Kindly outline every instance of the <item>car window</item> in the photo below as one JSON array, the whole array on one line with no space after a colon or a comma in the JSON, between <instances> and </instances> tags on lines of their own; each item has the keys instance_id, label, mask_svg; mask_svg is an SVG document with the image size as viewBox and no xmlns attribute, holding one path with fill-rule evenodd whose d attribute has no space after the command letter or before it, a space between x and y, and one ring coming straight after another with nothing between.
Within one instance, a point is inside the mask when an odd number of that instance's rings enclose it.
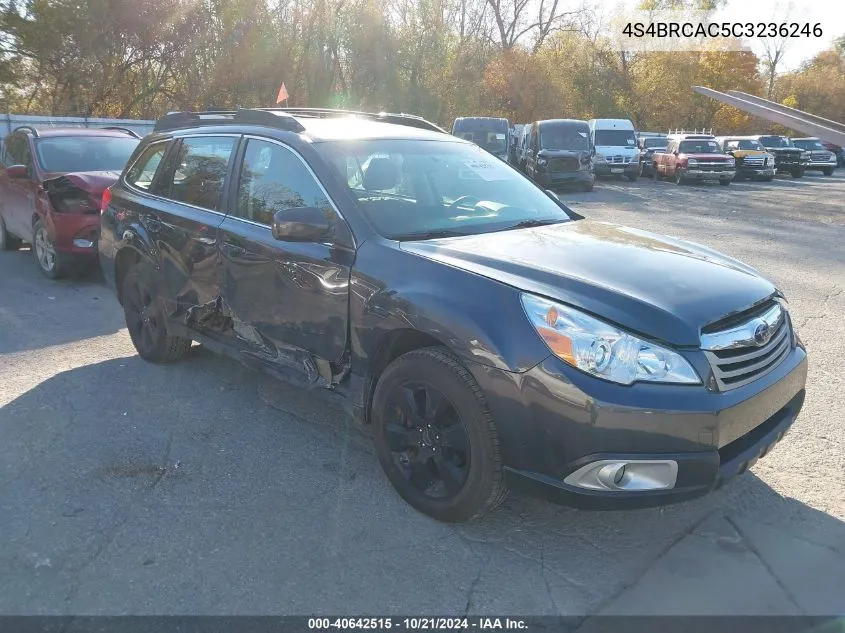
<instances>
[{"instance_id":1,"label":"car window","mask_svg":"<svg viewBox=\"0 0 845 633\"><path fill-rule=\"evenodd\" d=\"M595 139L594 143L596 146L623 147L635 147L635 133L633 130L611 129L596 129L594 133Z\"/></svg>"},{"instance_id":2,"label":"car window","mask_svg":"<svg viewBox=\"0 0 845 633\"><path fill-rule=\"evenodd\" d=\"M145 190L149 190L158 168L168 145L167 141L152 144L146 148L138 159L128 171L126 177L126 181L130 184Z\"/></svg>"},{"instance_id":3,"label":"car window","mask_svg":"<svg viewBox=\"0 0 845 633\"><path fill-rule=\"evenodd\" d=\"M427 239L437 234L476 234L508 229L528 223L554 223L570 221L570 216L544 192L518 172L474 145L460 142L438 141L417 142L406 140L383 139L374 140L323 142L314 145L324 160L334 168L341 181L346 184L362 212L382 235L394 240Z\"/></svg>"},{"instance_id":4,"label":"car window","mask_svg":"<svg viewBox=\"0 0 845 633\"><path fill-rule=\"evenodd\" d=\"M589 149L589 130L585 127L582 129L574 126L548 124L539 129L540 147L543 149L556 150L585 150Z\"/></svg>"},{"instance_id":5,"label":"car window","mask_svg":"<svg viewBox=\"0 0 845 633\"><path fill-rule=\"evenodd\" d=\"M680 142L679 148L682 153L720 153L719 144L713 140L685 140Z\"/></svg>"},{"instance_id":6,"label":"car window","mask_svg":"<svg viewBox=\"0 0 845 633\"><path fill-rule=\"evenodd\" d=\"M333 213L330 203L320 186L300 159L290 150L278 144L256 139L249 139L244 156L239 180L237 202L234 214L239 217L270 226L275 212L294 207L314 207L324 210L327 214Z\"/></svg>"},{"instance_id":7,"label":"car window","mask_svg":"<svg viewBox=\"0 0 845 633\"><path fill-rule=\"evenodd\" d=\"M165 195L173 200L210 210L219 210L221 206L221 197L229 161L237 139L233 137L200 136L182 139L175 161L174 171L168 182Z\"/></svg>"},{"instance_id":8,"label":"car window","mask_svg":"<svg viewBox=\"0 0 845 633\"><path fill-rule=\"evenodd\" d=\"M122 172L127 161L137 147L139 140L129 136L53 136L35 139L36 155L40 168L47 172L64 173L82 171L111 171Z\"/></svg>"}]
</instances>

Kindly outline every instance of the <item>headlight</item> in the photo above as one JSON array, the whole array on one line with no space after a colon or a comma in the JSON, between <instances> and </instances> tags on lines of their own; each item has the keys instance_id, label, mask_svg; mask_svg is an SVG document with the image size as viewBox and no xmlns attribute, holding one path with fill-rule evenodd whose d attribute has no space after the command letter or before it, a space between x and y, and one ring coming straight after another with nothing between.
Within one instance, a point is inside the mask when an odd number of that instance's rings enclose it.
<instances>
[{"instance_id":1,"label":"headlight","mask_svg":"<svg viewBox=\"0 0 845 633\"><path fill-rule=\"evenodd\" d=\"M811 156L811 152L809 151L803 151L800 158L809 160Z\"/></svg>"},{"instance_id":2,"label":"headlight","mask_svg":"<svg viewBox=\"0 0 845 633\"><path fill-rule=\"evenodd\" d=\"M832 153L829 153L828 162L836 160L836 155Z\"/></svg>"},{"instance_id":3,"label":"headlight","mask_svg":"<svg viewBox=\"0 0 845 633\"><path fill-rule=\"evenodd\" d=\"M735 166L736 163L735 158L731 157L730 156L727 160L727 164L730 166Z\"/></svg>"},{"instance_id":4,"label":"headlight","mask_svg":"<svg viewBox=\"0 0 845 633\"><path fill-rule=\"evenodd\" d=\"M605 158L602 154L598 153L596 153L594 157L594 161L597 162L606 162Z\"/></svg>"},{"instance_id":5,"label":"headlight","mask_svg":"<svg viewBox=\"0 0 845 633\"><path fill-rule=\"evenodd\" d=\"M666 348L638 338L573 308L528 294L523 293L520 298L530 322L552 352L563 361L591 375L620 384L629 385L637 381L667 383L700 384L700 380L694 369L682 356Z\"/></svg>"},{"instance_id":6,"label":"headlight","mask_svg":"<svg viewBox=\"0 0 845 633\"><path fill-rule=\"evenodd\" d=\"M766 156L766 164L773 164L775 160L775 156L773 154L767 153Z\"/></svg>"},{"instance_id":7,"label":"headlight","mask_svg":"<svg viewBox=\"0 0 845 633\"><path fill-rule=\"evenodd\" d=\"M547 164L547 160L543 158L538 158L537 161L537 165L539 166L543 166Z\"/></svg>"},{"instance_id":8,"label":"headlight","mask_svg":"<svg viewBox=\"0 0 845 633\"><path fill-rule=\"evenodd\" d=\"M698 160L693 158L689 158L691 159L688 159L687 164L690 166L697 166L698 164Z\"/></svg>"}]
</instances>

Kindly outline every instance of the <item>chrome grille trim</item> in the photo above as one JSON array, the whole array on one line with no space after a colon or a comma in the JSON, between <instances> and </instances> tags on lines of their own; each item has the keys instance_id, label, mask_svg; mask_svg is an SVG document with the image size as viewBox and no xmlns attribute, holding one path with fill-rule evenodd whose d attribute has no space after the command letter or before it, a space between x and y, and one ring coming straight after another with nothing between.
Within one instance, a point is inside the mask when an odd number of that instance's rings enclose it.
<instances>
[{"instance_id":1,"label":"chrome grille trim","mask_svg":"<svg viewBox=\"0 0 845 633\"><path fill-rule=\"evenodd\" d=\"M787 314L780 304L775 304L761 315L753 318L735 327L701 336L701 346L708 360L718 387L722 391L738 388L759 378L776 368L787 356L793 345L793 339L790 322ZM761 342L755 339L755 333L761 330L766 330L770 333L767 339Z\"/></svg>"}]
</instances>

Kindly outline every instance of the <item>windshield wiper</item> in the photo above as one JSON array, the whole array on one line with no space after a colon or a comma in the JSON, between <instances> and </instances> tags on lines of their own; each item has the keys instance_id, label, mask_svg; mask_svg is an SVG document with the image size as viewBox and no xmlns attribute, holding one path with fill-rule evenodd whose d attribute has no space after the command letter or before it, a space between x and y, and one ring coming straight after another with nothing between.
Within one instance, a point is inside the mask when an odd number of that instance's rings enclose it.
<instances>
[{"instance_id":1,"label":"windshield wiper","mask_svg":"<svg viewBox=\"0 0 845 633\"><path fill-rule=\"evenodd\" d=\"M526 228L530 228L566 222L566 220L560 219L547 219L543 220L537 219L533 219L529 220L524 220L497 230L499 231L503 231Z\"/></svg>"},{"instance_id":2,"label":"windshield wiper","mask_svg":"<svg viewBox=\"0 0 845 633\"><path fill-rule=\"evenodd\" d=\"M436 230L422 232L402 234L392 237L393 240L402 241L424 240L462 236L466 236L468 233L447 229L442 229Z\"/></svg>"}]
</instances>

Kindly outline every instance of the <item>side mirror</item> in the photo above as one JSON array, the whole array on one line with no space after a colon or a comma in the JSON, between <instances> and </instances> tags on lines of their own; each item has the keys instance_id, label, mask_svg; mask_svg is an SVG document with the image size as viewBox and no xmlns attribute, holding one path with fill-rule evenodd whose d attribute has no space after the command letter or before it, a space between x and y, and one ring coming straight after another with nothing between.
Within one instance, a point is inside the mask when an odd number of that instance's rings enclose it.
<instances>
[{"instance_id":1,"label":"side mirror","mask_svg":"<svg viewBox=\"0 0 845 633\"><path fill-rule=\"evenodd\" d=\"M323 211L314 207L294 207L275 212L273 220L272 231L273 238L280 241L299 242L317 242L326 238L330 232L330 224Z\"/></svg>"},{"instance_id":2,"label":"side mirror","mask_svg":"<svg viewBox=\"0 0 845 633\"><path fill-rule=\"evenodd\" d=\"M26 179L30 177L30 172L28 167L24 165L19 164L17 165L13 165L7 168L6 171L7 175L11 178L20 179Z\"/></svg>"}]
</instances>

